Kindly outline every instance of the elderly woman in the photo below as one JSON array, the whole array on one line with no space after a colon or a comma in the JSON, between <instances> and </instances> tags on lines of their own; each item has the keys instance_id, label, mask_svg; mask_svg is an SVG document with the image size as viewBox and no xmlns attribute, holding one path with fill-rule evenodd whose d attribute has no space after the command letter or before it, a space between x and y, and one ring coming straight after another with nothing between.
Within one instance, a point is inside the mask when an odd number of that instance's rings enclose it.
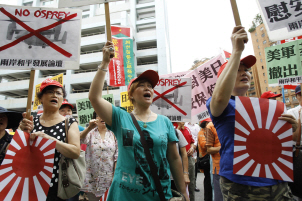
<instances>
[{"instance_id":1,"label":"elderly woman","mask_svg":"<svg viewBox=\"0 0 302 201\"><path fill-rule=\"evenodd\" d=\"M117 159L118 153L118 148L116 139L112 131L107 129L104 121L94 112L93 118L89 123L88 128L81 132L81 143L86 144L87 146L85 154L86 166L86 175L82 189L82 191L86 192L89 201L99 201L101 197L106 191L110 186L114 175L114 171Z\"/></svg>"},{"instance_id":2,"label":"elderly woman","mask_svg":"<svg viewBox=\"0 0 302 201\"><path fill-rule=\"evenodd\" d=\"M218 75L218 79L212 96L207 102L207 107L214 125L217 131L221 147L220 152L221 156L220 163L221 168L219 173L220 177L220 185L224 200L286 200L293 200L292 196L287 183L273 179L238 175L233 173L234 145L235 115L235 96L245 96L250 86L251 76L248 69L256 63L256 58L251 55L240 60L245 44L248 40L247 34L243 26L238 26L233 29L232 37L231 38L233 46L232 56L229 61L221 66ZM294 118L291 115L283 114L279 118L280 120L284 120L292 124L294 130L296 130L297 126Z\"/></svg>"},{"instance_id":3,"label":"elderly woman","mask_svg":"<svg viewBox=\"0 0 302 201\"><path fill-rule=\"evenodd\" d=\"M109 129L112 130L116 137L118 142L119 155L115 171L115 175L108 196L108 201L119 200L142 200L146 201L153 200L160 200L142 145L140 141L140 135L134 125L130 114L121 108L116 107L111 104L102 98L102 91L104 84L105 77L110 59L110 55L114 56L114 47L112 42L107 42L103 50L103 61L99 67L91 86L89 93L89 98L96 112L106 123ZM187 199L182 166L180 157L176 147L177 138L172 123L164 116L153 113L150 109L153 100L154 90L159 78L158 74L155 71L149 70L143 73L137 78L133 79L128 86L128 94L134 106L133 112L144 135L154 162L157 166L159 179L163 190L165 199L172 198L169 176L171 171L176 185L178 189Z\"/></svg>"},{"instance_id":4,"label":"elderly woman","mask_svg":"<svg viewBox=\"0 0 302 201\"><path fill-rule=\"evenodd\" d=\"M60 83L56 81L50 79L46 79L41 83L40 91L37 95L43 105L43 114L34 118L30 120L24 118L20 123L20 129L30 132L32 132L29 139L33 140L37 137L41 137L52 140L56 141L56 142L53 171L53 176L51 180L50 187L47 197L47 201L58 201L63 200L57 197L58 184L59 168L58 164L61 158L61 154L69 158L75 159L79 157L80 153L80 138L78 126L77 121L73 118L69 118L68 133L68 143L66 143L65 122L65 117L59 114L59 110L62 104L64 98L66 94L64 89ZM25 118L26 113L22 113Z\"/></svg>"},{"instance_id":5,"label":"elderly woman","mask_svg":"<svg viewBox=\"0 0 302 201\"><path fill-rule=\"evenodd\" d=\"M5 158L6 152L11 141L13 137L13 135L10 135L5 129L13 128L17 128L22 118L22 114L17 112L9 111L2 107L0 107L0 165L1 165L4 158Z\"/></svg>"}]
</instances>

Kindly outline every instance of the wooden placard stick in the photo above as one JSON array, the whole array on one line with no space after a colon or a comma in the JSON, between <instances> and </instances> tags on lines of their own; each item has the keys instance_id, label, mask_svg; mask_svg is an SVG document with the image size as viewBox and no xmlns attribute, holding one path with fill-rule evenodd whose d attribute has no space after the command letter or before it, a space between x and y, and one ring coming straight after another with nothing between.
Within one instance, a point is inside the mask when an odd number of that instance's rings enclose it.
<instances>
[{"instance_id":1,"label":"wooden placard stick","mask_svg":"<svg viewBox=\"0 0 302 201\"><path fill-rule=\"evenodd\" d=\"M236 0L229 0L231 1L232 11L233 9L233 14L236 26L242 25L241 22L239 14L237 5Z\"/></svg>"},{"instance_id":2,"label":"wooden placard stick","mask_svg":"<svg viewBox=\"0 0 302 201\"><path fill-rule=\"evenodd\" d=\"M109 3L104 3L105 12L106 26L106 31L107 41L112 41L111 28L110 18ZM110 58L112 58L115 56L111 55L110 54Z\"/></svg>"},{"instance_id":3,"label":"wooden placard stick","mask_svg":"<svg viewBox=\"0 0 302 201\"><path fill-rule=\"evenodd\" d=\"M26 113L27 113L26 116L27 119L30 119L31 113L32 100L33 92L34 84L35 70L31 70L30 75L29 87L28 94L27 102Z\"/></svg>"}]
</instances>

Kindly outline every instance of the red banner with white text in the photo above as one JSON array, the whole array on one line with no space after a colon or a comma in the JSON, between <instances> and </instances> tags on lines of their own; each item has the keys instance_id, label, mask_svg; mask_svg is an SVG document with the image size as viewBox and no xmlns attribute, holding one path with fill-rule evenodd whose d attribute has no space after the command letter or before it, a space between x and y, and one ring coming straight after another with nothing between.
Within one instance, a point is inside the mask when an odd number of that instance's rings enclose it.
<instances>
[{"instance_id":1,"label":"red banner with white text","mask_svg":"<svg viewBox=\"0 0 302 201\"><path fill-rule=\"evenodd\" d=\"M109 65L109 85L112 86L116 87L125 86L125 76L124 71L123 52L123 39L113 38L112 37L112 41L114 45L115 51L115 55L113 59L111 61Z\"/></svg>"}]
</instances>

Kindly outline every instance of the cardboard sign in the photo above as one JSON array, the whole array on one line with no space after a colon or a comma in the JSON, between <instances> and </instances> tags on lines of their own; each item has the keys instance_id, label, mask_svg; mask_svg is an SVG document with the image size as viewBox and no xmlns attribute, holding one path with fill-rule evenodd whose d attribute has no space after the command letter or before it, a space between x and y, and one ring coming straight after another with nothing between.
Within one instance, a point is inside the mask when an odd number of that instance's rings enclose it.
<instances>
[{"instance_id":1,"label":"cardboard sign","mask_svg":"<svg viewBox=\"0 0 302 201\"><path fill-rule=\"evenodd\" d=\"M150 108L155 113L167 116L172 122L191 122L191 78L161 78L158 83L154 90L154 95L153 102Z\"/></svg>"},{"instance_id":2,"label":"cardboard sign","mask_svg":"<svg viewBox=\"0 0 302 201\"><path fill-rule=\"evenodd\" d=\"M128 92L121 92L120 95L121 105L120 103L121 107L122 107L126 109L128 113L131 113L132 112L134 108L132 103L130 101L128 96Z\"/></svg>"},{"instance_id":3,"label":"cardboard sign","mask_svg":"<svg viewBox=\"0 0 302 201\"><path fill-rule=\"evenodd\" d=\"M301 1L285 0L257 0L258 6L270 40L273 41L281 40L290 38L302 35L302 14Z\"/></svg>"},{"instance_id":4,"label":"cardboard sign","mask_svg":"<svg viewBox=\"0 0 302 201\"><path fill-rule=\"evenodd\" d=\"M5 5L0 8L0 38L0 69L21 69L25 70L36 69L52 70L61 69L79 69L81 27L82 11L77 9L67 9L27 7L7 6Z\"/></svg>"},{"instance_id":5,"label":"cardboard sign","mask_svg":"<svg viewBox=\"0 0 302 201\"><path fill-rule=\"evenodd\" d=\"M180 72L163 75L160 75L160 78L182 78L183 77L190 72L192 71L183 71L185 72Z\"/></svg>"},{"instance_id":6,"label":"cardboard sign","mask_svg":"<svg viewBox=\"0 0 302 201\"><path fill-rule=\"evenodd\" d=\"M191 116L192 114L191 123L197 123L204 119L210 117L208 111L206 107L206 100L211 97L217 80L217 74L221 66L225 61L221 54L214 58L198 67L187 74L183 78L191 78L192 84L191 107L192 107Z\"/></svg>"},{"instance_id":7,"label":"cardboard sign","mask_svg":"<svg viewBox=\"0 0 302 201\"><path fill-rule=\"evenodd\" d=\"M292 148L292 128L290 123L278 119L286 110L284 103L274 100L243 97L236 97L235 102L235 122L234 147L233 174L281 180L289 182L293 182L293 171Z\"/></svg>"},{"instance_id":8,"label":"cardboard sign","mask_svg":"<svg viewBox=\"0 0 302 201\"><path fill-rule=\"evenodd\" d=\"M89 121L93 119L93 115L94 109L91 104L90 100L87 98L83 99L76 100L76 105L78 116L79 121L79 125L84 126L82 127L87 127L87 124L89 124ZM114 101L113 94L110 94L106 95L101 96L106 100L112 104L114 104Z\"/></svg>"},{"instance_id":9,"label":"cardboard sign","mask_svg":"<svg viewBox=\"0 0 302 201\"><path fill-rule=\"evenodd\" d=\"M66 7L74 7L88 5L96 4L100 4L119 1L121 0L59 0L58 5L59 8Z\"/></svg>"},{"instance_id":10,"label":"cardboard sign","mask_svg":"<svg viewBox=\"0 0 302 201\"><path fill-rule=\"evenodd\" d=\"M267 69L268 81L269 86L276 86L281 85L288 84L292 83L293 84L301 82L301 78L300 80L298 76L302 76L302 70L301 66L302 56L300 56L300 52L302 47L302 40L297 40L279 45L278 45L265 48L265 53Z\"/></svg>"},{"instance_id":11,"label":"cardboard sign","mask_svg":"<svg viewBox=\"0 0 302 201\"><path fill-rule=\"evenodd\" d=\"M35 111L42 107L42 111L43 109L43 107L40 101L37 96L37 93L41 91L40 90L41 83L35 86L35 96L33 106L33 111ZM63 74L64 73L60 74L51 78L53 80L58 81L63 87Z\"/></svg>"},{"instance_id":12,"label":"cardboard sign","mask_svg":"<svg viewBox=\"0 0 302 201\"><path fill-rule=\"evenodd\" d=\"M31 201L46 200L52 176L53 170L54 157L56 142L54 141L39 137L32 143L29 139L30 134L24 132L20 130L17 130L11 142L5 157L0 168L0 200L14 200Z\"/></svg>"}]
</instances>

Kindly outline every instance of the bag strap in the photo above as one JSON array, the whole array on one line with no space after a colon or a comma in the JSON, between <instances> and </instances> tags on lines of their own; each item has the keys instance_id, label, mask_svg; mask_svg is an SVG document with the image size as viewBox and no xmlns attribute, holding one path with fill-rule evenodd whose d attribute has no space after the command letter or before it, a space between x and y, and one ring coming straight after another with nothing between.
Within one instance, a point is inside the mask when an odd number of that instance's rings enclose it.
<instances>
[{"instance_id":1,"label":"bag strap","mask_svg":"<svg viewBox=\"0 0 302 201\"><path fill-rule=\"evenodd\" d=\"M69 121L69 117L66 117L65 120L65 130L66 138L65 142L68 143L68 127Z\"/></svg>"},{"instance_id":2,"label":"bag strap","mask_svg":"<svg viewBox=\"0 0 302 201\"><path fill-rule=\"evenodd\" d=\"M131 117L136 128L140 135L140 140L144 149L145 154L152 174L153 179L155 183L157 192L159 195L161 201L165 201L166 200L163 192L162 188L157 172L157 168L154 162L150 153L149 148L147 144L144 136L136 119L133 114L134 113L130 113Z\"/></svg>"}]
</instances>

